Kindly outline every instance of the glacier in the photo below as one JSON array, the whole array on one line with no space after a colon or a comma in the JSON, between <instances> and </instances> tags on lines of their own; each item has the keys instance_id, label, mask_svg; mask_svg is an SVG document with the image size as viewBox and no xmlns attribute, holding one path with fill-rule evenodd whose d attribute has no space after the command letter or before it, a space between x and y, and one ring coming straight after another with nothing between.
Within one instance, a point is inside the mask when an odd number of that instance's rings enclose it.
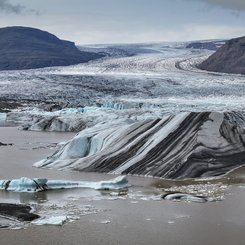
<instances>
[{"instance_id":1,"label":"glacier","mask_svg":"<svg viewBox=\"0 0 245 245\"><path fill-rule=\"evenodd\" d=\"M23 103L24 107L13 111L7 114L6 122L21 125L23 129L39 131L73 131L77 132L101 122L121 118L139 119L151 116L155 118L160 117L165 113L196 112L214 111L221 112L237 111L244 112L245 108L244 88L245 76L210 72L197 69L195 66L211 55L213 51L202 49L186 49L187 43L152 43L154 44L108 45L83 47L91 51L103 50L110 53L107 57L84 64L66 67L57 67L23 71L0 72L0 96L7 100L15 99ZM61 110L47 112L49 105L53 105Z\"/></svg>"},{"instance_id":2,"label":"glacier","mask_svg":"<svg viewBox=\"0 0 245 245\"><path fill-rule=\"evenodd\" d=\"M37 104L57 104L62 107L82 107L100 105L104 105L109 101L113 101L116 103L130 104L136 101L140 104L145 103L151 104L151 99L156 104L160 104L165 110L170 112L174 111L193 110L219 110L239 110L244 109L241 102L244 102L244 76L209 72L198 70L195 65L199 63L213 53L213 51L205 50L185 49L187 43L160 43L155 44L122 45L117 48L128 53L128 49L133 55L128 56L112 55L89 63L66 67L58 67L39 69L24 71L4 71L0 72L0 95L2 99L19 101L29 105L37 106ZM106 52L111 48L115 51L115 47L108 46L102 47ZM96 53L97 48L93 47Z\"/></svg>"},{"instance_id":3,"label":"glacier","mask_svg":"<svg viewBox=\"0 0 245 245\"><path fill-rule=\"evenodd\" d=\"M62 146L51 156L34 164L35 167L64 169L119 174L131 174L176 179L216 176L224 174L235 168L244 164L244 156L245 76L210 72L200 70L195 66L211 55L213 51L202 49L186 49L187 43L164 43L88 46L83 48L93 51L108 52L106 57L89 63L66 67L56 67L23 71L0 72L0 96L7 100L15 99L23 103L23 108L18 108L7 114L6 122L21 125L22 129L40 131L78 132L74 138Z\"/></svg>"},{"instance_id":4,"label":"glacier","mask_svg":"<svg viewBox=\"0 0 245 245\"><path fill-rule=\"evenodd\" d=\"M244 166L245 152L245 76L201 71L195 67L214 52L209 50L186 49L186 43L151 43L153 44L103 45L81 47L90 51L107 53L106 57L89 63L66 67L57 67L20 71L0 71L0 97L7 101L18 101L22 106L0 115L0 126L18 125L21 130L57 132L76 132L77 134L69 141L58 144L54 153L42 160L34 163L34 167L41 168L90 172L97 172L120 176L112 179L101 181L81 181L73 181L73 173L63 178L72 180L57 179L51 174L51 179L43 178L22 177L14 179L0 180L0 188L4 203L7 200L33 204L22 208L28 212L27 218L32 217L36 219L30 225L60 225L80 219L82 215L95 214L109 210L100 209L99 200L119 200L134 204L143 201L161 201L170 206L165 200L194 202L201 203L224 200L230 194L229 186L243 182L243 177L230 175L234 169ZM21 228L26 228L29 223L17 221ZM99 223L108 223L111 219L103 218ZM111 177L96 174L100 180ZM74 173L76 180L85 173ZM131 186L128 182L126 175L137 175L130 178ZM13 206L12 210L18 211L18 205ZM20 148L19 144L14 143L13 148ZM30 213L35 206L37 214ZM31 146L37 153L40 148ZM136 176L145 176L154 178L140 178ZM0 223L0 228L6 227L4 223ZM31 170L43 174L42 170ZM66 188L68 191L54 191ZM52 133L43 133L47 137ZM3 178L9 178L2 173Z\"/></svg>"}]
</instances>

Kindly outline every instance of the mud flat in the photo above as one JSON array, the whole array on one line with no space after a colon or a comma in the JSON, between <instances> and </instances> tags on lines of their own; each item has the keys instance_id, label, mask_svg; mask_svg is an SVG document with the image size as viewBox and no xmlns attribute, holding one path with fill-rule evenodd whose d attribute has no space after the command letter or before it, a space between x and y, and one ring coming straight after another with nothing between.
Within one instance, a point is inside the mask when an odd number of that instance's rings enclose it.
<instances>
[{"instance_id":1,"label":"mud flat","mask_svg":"<svg viewBox=\"0 0 245 245\"><path fill-rule=\"evenodd\" d=\"M87 211L81 214L76 221L66 223L62 226L36 226L31 224L19 230L0 229L1 244L24 244L33 244L33 240L37 244L166 244L170 245L185 244L237 244L244 244L245 235L244 233L245 225L244 221L245 217L243 205L245 198L244 178L245 178L244 170L236 170L227 178L203 182L203 188L208 185L217 184L217 191L222 189L223 201L201 203L185 202L174 202L161 199L164 187L173 188L183 188L200 184L197 180L178 182L161 180L152 178L135 177L129 176L129 182L131 186L127 194L119 196L114 193L101 192L93 190L66 190L47 192L36 194L0 192L1 203L21 203L39 206L39 213L43 214L46 208L46 214L52 210L57 213L76 212L78 207L87 207ZM75 134L69 133L48 133L20 131L15 128L5 128L0 128L1 141L14 144L10 146L0 147L1 178L11 178L23 176L38 177L45 177L54 179L87 180L97 180L113 178L111 175L62 171L33 168L32 163L41 159L56 150L56 143L72 138Z\"/></svg>"}]
</instances>

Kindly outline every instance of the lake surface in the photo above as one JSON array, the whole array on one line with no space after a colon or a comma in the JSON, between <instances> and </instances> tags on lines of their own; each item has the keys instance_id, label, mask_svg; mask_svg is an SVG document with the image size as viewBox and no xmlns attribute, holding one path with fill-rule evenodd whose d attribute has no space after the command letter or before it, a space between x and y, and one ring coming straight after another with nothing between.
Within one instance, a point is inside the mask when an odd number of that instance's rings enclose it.
<instances>
[{"instance_id":1,"label":"lake surface","mask_svg":"<svg viewBox=\"0 0 245 245\"><path fill-rule=\"evenodd\" d=\"M202 203L176 202L159 199L164 187L188 185L196 183L195 181L173 182L150 178L136 177L129 176L130 189L126 195L119 196L114 193L103 192L86 189L52 191L32 194L22 193L0 192L0 202L11 202L31 204L35 204L39 213L43 215L53 214L57 215L78 212L79 219L71 223L67 223L61 227L53 226L41 226L29 225L20 230L0 230L1 244L23 244L32 244L34 240L36 244L166 244L170 245L185 244L237 244L244 244L245 214L243 204L245 200L244 172L237 170L230 176L230 180L224 179L213 181L222 182L227 187L223 189L224 201ZM7 143L14 143L14 146L0 147L0 162L1 170L0 179L18 178L23 176L32 177L45 177L51 179L82 180L101 180L113 178L114 176L102 174L50 170L33 168L31 164L54 152L56 143L72 138L74 133L51 133L20 131L12 127L5 128L1 127L0 132L1 141ZM235 183L231 185L226 185L230 181Z\"/></svg>"}]
</instances>

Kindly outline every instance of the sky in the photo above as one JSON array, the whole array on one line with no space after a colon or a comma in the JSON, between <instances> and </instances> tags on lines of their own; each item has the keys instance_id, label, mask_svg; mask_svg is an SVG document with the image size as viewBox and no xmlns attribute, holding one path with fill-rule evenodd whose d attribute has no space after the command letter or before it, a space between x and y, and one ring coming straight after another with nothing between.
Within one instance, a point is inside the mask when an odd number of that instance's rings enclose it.
<instances>
[{"instance_id":1,"label":"sky","mask_svg":"<svg viewBox=\"0 0 245 245\"><path fill-rule=\"evenodd\" d=\"M45 30L54 34L60 38L73 41L78 45L87 44L120 43L137 43L150 42L173 41L184 41L210 39L227 39L235 37L245 36L245 0L0 0L0 27L13 26L27 26Z\"/></svg>"}]
</instances>

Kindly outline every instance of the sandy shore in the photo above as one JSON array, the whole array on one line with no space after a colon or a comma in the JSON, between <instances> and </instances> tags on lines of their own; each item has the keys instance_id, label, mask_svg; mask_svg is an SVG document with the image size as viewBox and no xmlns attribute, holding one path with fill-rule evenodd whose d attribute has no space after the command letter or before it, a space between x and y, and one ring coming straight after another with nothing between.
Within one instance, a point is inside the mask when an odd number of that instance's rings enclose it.
<instances>
[{"instance_id":1,"label":"sandy shore","mask_svg":"<svg viewBox=\"0 0 245 245\"><path fill-rule=\"evenodd\" d=\"M183 244L189 245L204 244L243 245L245 238L245 214L243 205L245 201L245 190L243 185L233 185L226 190L225 200L218 202L198 203L175 202L163 200L153 200L150 196L159 194L154 185L156 180L147 178L129 177L129 181L132 186L127 196L113 198L113 196L93 190L69 190L30 195L15 193L0 192L0 198L2 202L32 203L49 205L66 203L70 204L75 203L76 207L89 205L98 211L93 214L82 215L79 220L64 225L60 227L54 226L41 226L29 225L26 229L16 230L0 230L1 244L72 244L159 244L174 245ZM15 178L23 176L36 177L46 177L55 179L88 180L97 180L113 178L109 175L80 173L76 172L64 172L53 170L37 169L32 167L32 163L41 159L55 151L55 143L71 138L74 134L60 133L47 133L19 131L15 128L0 128L0 141L6 143L14 143L13 146L0 147L0 163L1 169L0 178Z\"/></svg>"}]
</instances>

